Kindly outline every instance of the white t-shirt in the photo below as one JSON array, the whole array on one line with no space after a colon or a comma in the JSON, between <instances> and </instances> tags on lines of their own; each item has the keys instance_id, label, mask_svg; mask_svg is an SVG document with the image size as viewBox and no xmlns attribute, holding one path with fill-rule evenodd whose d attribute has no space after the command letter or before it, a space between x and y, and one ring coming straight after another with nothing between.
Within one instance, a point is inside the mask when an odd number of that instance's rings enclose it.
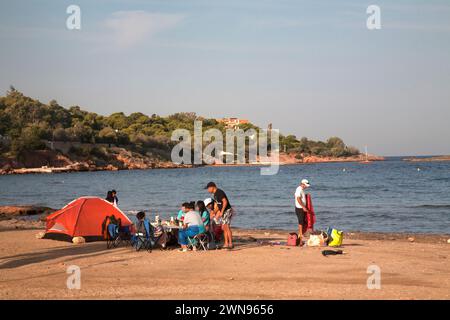
<instances>
[{"instance_id":1,"label":"white t-shirt","mask_svg":"<svg viewBox=\"0 0 450 320\"><path fill-rule=\"evenodd\" d=\"M185 214L184 220L183 222L189 226L202 226L203 224L202 218L201 218L200 214L196 211L189 211L189 212Z\"/></svg>"},{"instance_id":2,"label":"white t-shirt","mask_svg":"<svg viewBox=\"0 0 450 320\"><path fill-rule=\"evenodd\" d=\"M300 197L303 205L306 207L306 195L304 190L301 186L297 187L297 188L295 192L295 204L296 208L302 209L300 208L302 208L300 204L298 203L297 198Z\"/></svg>"}]
</instances>

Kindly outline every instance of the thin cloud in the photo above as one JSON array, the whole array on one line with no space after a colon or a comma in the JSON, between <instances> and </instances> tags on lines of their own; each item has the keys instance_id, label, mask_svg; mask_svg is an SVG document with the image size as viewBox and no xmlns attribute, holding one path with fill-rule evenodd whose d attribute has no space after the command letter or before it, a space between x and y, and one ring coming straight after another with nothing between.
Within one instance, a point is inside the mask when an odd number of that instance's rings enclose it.
<instances>
[{"instance_id":1,"label":"thin cloud","mask_svg":"<svg viewBox=\"0 0 450 320\"><path fill-rule=\"evenodd\" d=\"M121 48L129 48L139 44L146 40L150 39L156 34L175 27L183 20L184 15L178 14L174 14L152 13L144 11L119 11L112 14L109 18L104 21L104 26L108 28L112 33L112 41Z\"/></svg>"},{"instance_id":2,"label":"thin cloud","mask_svg":"<svg viewBox=\"0 0 450 320\"><path fill-rule=\"evenodd\" d=\"M450 26L448 25L426 24L412 23L402 22L393 22L389 23L385 24L386 29L404 30L407 31L416 31L421 32L419 31L428 32L441 32L446 33L450 32Z\"/></svg>"}]
</instances>

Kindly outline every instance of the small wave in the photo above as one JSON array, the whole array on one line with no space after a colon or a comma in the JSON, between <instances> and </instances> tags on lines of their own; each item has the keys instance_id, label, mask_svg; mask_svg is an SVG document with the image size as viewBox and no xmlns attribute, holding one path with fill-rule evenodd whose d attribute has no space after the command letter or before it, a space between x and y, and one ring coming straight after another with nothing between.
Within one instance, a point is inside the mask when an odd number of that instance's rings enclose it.
<instances>
[{"instance_id":1,"label":"small wave","mask_svg":"<svg viewBox=\"0 0 450 320\"><path fill-rule=\"evenodd\" d=\"M143 212L148 213L151 211L147 210L123 210L121 211L128 215L137 215L137 213L142 211Z\"/></svg>"},{"instance_id":2,"label":"small wave","mask_svg":"<svg viewBox=\"0 0 450 320\"><path fill-rule=\"evenodd\" d=\"M450 177L441 177L439 178L430 179L433 181L450 181Z\"/></svg>"},{"instance_id":3,"label":"small wave","mask_svg":"<svg viewBox=\"0 0 450 320\"><path fill-rule=\"evenodd\" d=\"M423 205L411 206L407 208L429 209L450 209L450 204L436 204L438 205L430 204L425 204Z\"/></svg>"}]
</instances>

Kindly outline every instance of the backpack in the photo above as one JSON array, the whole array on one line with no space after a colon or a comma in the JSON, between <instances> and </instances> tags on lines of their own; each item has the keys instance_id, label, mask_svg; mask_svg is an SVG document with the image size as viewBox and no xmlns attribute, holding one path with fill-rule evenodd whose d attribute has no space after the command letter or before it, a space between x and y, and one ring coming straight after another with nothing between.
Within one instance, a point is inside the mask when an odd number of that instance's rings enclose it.
<instances>
[{"instance_id":1,"label":"backpack","mask_svg":"<svg viewBox=\"0 0 450 320\"><path fill-rule=\"evenodd\" d=\"M287 241L287 246L297 246L298 244L298 237L297 233L289 233Z\"/></svg>"},{"instance_id":2,"label":"backpack","mask_svg":"<svg viewBox=\"0 0 450 320\"><path fill-rule=\"evenodd\" d=\"M103 222L102 223L102 233L103 237L105 240L110 238L109 230L110 231L109 225L114 225L118 227L119 229L121 226L121 219L115 219L117 218L113 215L109 216L106 216Z\"/></svg>"},{"instance_id":3,"label":"backpack","mask_svg":"<svg viewBox=\"0 0 450 320\"><path fill-rule=\"evenodd\" d=\"M213 230L214 238L216 242L220 242L222 238L223 234L223 230L221 226L214 224L213 225Z\"/></svg>"},{"instance_id":4,"label":"backpack","mask_svg":"<svg viewBox=\"0 0 450 320\"><path fill-rule=\"evenodd\" d=\"M342 245L343 241L343 231L340 231L336 229L330 228L329 229L328 227L327 232L329 239L328 246L334 247L338 247Z\"/></svg>"}]
</instances>

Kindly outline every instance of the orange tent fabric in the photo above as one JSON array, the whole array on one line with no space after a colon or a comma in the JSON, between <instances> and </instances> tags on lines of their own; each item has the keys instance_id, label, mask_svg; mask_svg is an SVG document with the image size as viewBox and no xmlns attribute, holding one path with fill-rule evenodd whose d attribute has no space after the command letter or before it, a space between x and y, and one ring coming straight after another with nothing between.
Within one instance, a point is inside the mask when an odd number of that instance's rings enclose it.
<instances>
[{"instance_id":1,"label":"orange tent fabric","mask_svg":"<svg viewBox=\"0 0 450 320\"><path fill-rule=\"evenodd\" d=\"M121 219L122 226L128 226L132 224L131 220L119 209L115 207L109 202L103 199L96 197L83 197L73 201L60 210L52 214L47 217L46 234L57 234L66 235L72 237L102 237L102 224L106 217L113 215L118 219Z\"/></svg>"}]
</instances>

